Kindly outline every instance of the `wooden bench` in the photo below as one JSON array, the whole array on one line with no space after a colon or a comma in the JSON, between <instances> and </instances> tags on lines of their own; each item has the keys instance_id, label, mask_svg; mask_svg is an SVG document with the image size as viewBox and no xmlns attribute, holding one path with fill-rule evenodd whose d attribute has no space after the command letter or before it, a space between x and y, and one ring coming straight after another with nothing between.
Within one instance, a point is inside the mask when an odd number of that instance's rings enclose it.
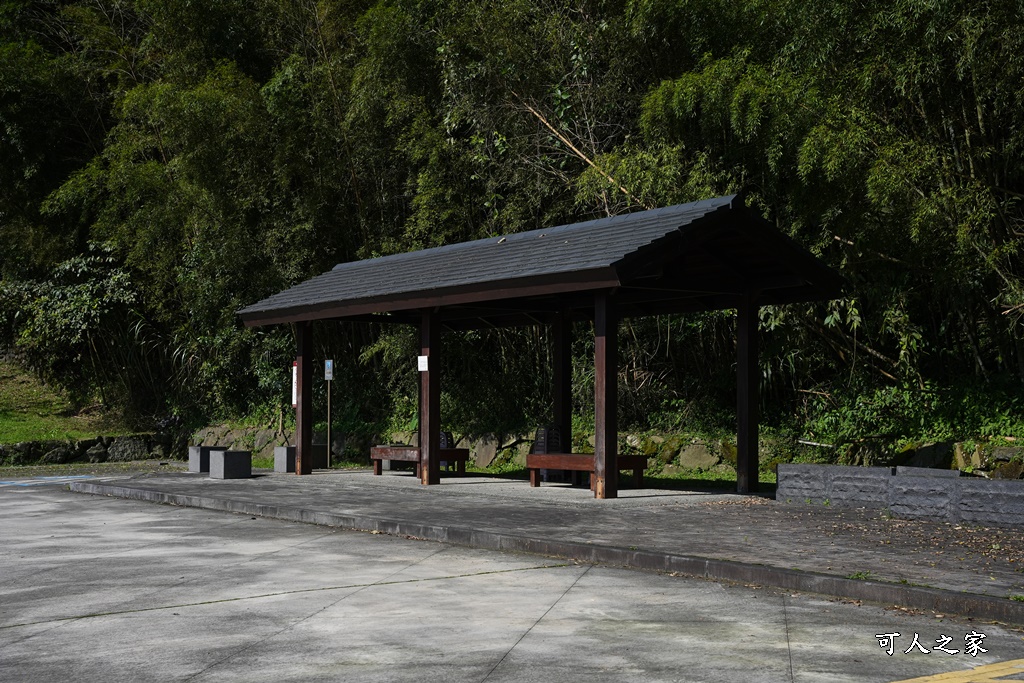
<instances>
[{"instance_id":1,"label":"wooden bench","mask_svg":"<svg viewBox=\"0 0 1024 683\"><path fill-rule=\"evenodd\" d=\"M410 462L414 463L414 476L420 477L420 448L412 446L371 446L370 457L373 463L373 475L381 475L383 468L382 464L384 460ZM440 448L438 460L447 463L448 467L455 465L455 476L465 476L465 469L469 456L469 449L463 448Z\"/></svg>"},{"instance_id":2,"label":"wooden bench","mask_svg":"<svg viewBox=\"0 0 1024 683\"><path fill-rule=\"evenodd\" d=\"M575 454L555 453L553 454L527 454L527 466L530 476L530 482L532 487L540 486L540 469L577 471L590 472L590 489L594 489L595 454ZM642 487L643 479L643 473L647 466L647 457L640 455L618 455L617 460L617 470L633 470L634 486L638 488Z\"/></svg>"}]
</instances>

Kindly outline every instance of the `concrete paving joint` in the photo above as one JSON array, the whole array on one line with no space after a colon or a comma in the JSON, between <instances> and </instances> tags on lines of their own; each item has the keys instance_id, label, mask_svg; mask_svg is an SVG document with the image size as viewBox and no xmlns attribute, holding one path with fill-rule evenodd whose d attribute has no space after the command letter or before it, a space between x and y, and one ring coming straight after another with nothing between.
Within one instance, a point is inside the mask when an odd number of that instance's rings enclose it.
<instances>
[{"instance_id":1,"label":"concrete paving joint","mask_svg":"<svg viewBox=\"0 0 1024 683\"><path fill-rule=\"evenodd\" d=\"M784 589L914 608L1024 625L1024 603L981 594L852 578L772 566L697 556L614 546L475 529L463 526L437 525L371 516L347 514L210 496L172 493L135 486L74 482L69 487L74 492L221 511L282 520L401 536L474 548L535 554L590 563L677 574L738 583L779 587Z\"/></svg>"}]
</instances>

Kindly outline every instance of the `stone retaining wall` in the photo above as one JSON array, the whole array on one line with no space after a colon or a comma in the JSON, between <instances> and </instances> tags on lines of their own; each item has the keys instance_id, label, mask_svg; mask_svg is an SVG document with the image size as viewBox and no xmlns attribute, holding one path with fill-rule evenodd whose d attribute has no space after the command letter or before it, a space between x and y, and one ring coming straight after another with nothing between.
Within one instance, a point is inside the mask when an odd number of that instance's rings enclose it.
<instances>
[{"instance_id":1,"label":"stone retaining wall","mask_svg":"<svg viewBox=\"0 0 1024 683\"><path fill-rule=\"evenodd\" d=\"M32 441L12 444L0 444L0 465L57 464L76 462L126 462L149 459L161 459L174 457L172 450L172 437L164 434L137 434L124 436L110 437L98 436L90 439L70 440Z\"/></svg>"},{"instance_id":2,"label":"stone retaining wall","mask_svg":"<svg viewBox=\"0 0 1024 683\"><path fill-rule=\"evenodd\" d=\"M859 467L805 464L779 464L776 500L784 502L822 504L883 509L900 518L999 525L1024 525L1024 481L998 480L960 476L960 471L907 467Z\"/></svg>"}]
</instances>

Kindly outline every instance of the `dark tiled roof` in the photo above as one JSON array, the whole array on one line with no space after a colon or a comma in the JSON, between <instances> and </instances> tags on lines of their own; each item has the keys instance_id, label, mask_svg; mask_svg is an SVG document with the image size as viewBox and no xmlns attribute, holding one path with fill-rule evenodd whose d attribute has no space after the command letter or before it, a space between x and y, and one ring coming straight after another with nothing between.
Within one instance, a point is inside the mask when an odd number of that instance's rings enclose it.
<instances>
[{"instance_id":1,"label":"dark tiled roof","mask_svg":"<svg viewBox=\"0 0 1024 683\"><path fill-rule=\"evenodd\" d=\"M315 319L327 311L332 318L351 312L408 310L416 302L448 292L477 293L480 300L495 299L497 290L554 282L582 283L575 289L583 289L599 275L616 277L615 267L654 244L688 226L696 225L712 214L736 208L746 210L734 195L702 201L550 228L512 234L407 253L339 264L329 271L247 307L238 312L247 323L281 322L285 319Z\"/></svg>"}]
</instances>

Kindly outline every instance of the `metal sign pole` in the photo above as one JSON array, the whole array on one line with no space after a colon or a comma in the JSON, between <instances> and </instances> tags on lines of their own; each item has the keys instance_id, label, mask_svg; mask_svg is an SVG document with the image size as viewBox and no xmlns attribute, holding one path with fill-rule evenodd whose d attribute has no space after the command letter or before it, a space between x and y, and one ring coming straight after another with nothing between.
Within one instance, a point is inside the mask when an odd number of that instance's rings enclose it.
<instances>
[{"instance_id":1,"label":"metal sign pole","mask_svg":"<svg viewBox=\"0 0 1024 683\"><path fill-rule=\"evenodd\" d=\"M331 467L332 450L331 431L331 387L333 379L333 360L325 360L325 379L327 383L327 468Z\"/></svg>"}]
</instances>

